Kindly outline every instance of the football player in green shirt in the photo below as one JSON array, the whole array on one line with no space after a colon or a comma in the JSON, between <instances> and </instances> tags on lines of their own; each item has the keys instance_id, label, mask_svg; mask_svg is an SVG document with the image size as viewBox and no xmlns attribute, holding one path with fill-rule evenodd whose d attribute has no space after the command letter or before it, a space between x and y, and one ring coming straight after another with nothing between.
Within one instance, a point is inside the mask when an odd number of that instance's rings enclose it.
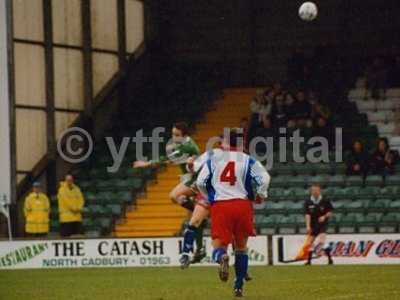
<instances>
[{"instance_id":1,"label":"football player in green shirt","mask_svg":"<svg viewBox=\"0 0 400 300\"><path fill-rule=\"evenodd\" d=\"M182 122L177 122L172 129L172 143L167 144L166 149L167 157L158 160L150 161L135 161L133 165L134 168L139 168L154 167L162 164L173 163L178 165L183 173L180 177L181 181L170 193L170 197L173 201L192 212L194 211L196 204L194 199L197 193L197 192L194 188L194 184L196 180L195 174L191 172L187 165L188 160L194 159L201 154L199 148L192 138L188 134L188 127L186 123ZM206 255L206 251L203 245L203 232L206 222L205 220L196 230L196 251L191 262L192 263L200 262Z\"/></svg>"}]
</instances>

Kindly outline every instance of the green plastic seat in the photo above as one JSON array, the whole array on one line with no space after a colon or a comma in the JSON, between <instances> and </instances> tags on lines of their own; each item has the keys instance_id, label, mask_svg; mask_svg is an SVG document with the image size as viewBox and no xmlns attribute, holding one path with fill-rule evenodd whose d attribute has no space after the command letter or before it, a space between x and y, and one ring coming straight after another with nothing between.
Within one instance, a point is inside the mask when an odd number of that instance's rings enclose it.
<instances>
[{"instance_id":1,"label":"green plastic seat","mask_svg":"<svg viewBox=\"0 0 400 300\"><path fill-rule=\"evenodd\" d=\"M273 170L279 175L293 175L294 173L294 171L291 164L289 163L275 163L273 166Z\"/></svg>"},{"instance_id":2,"label":"green plastic seat","mask_svg":"<svg viewBox=\"0 0 400 300\"><path fill-rule=\"evenodd\" d=\"M389 210L392 212L400 212L400 200L394 200L389 203Z\"/></svg>"},{"instance_id":3,"label":"green plastic seat","mask_svg":"<svg viewBox=\"0 0 400 300\"><path fill-rule=\"evenodd\" d=\"M332 170L334 174L339 175L344 175L346 173L347 167L345 163L335 163L333 164L332 165Z\"/></svg>"},{"instance_id":4,"label":"green plastic seat","mask_svg":"<svg viewBox=\"0 0 400 300\"><path fill-rule=\"evenodd\" d=\"M308 186L311 186L313 184L319 184L323 186L326 186L328 184L330 177L329 175L316 175L308 178Z\"/></svg>"},{"instance_id":5,"label":"green plastic seat","mask_svg":"<svg viewBox=\"0 0 400 300\"><path fill-rule=\"evenodd\" d=\"M272 177L271 182L271 186L278 188L282 188L287 186L287 182L286 178L288 177L284 176L274 176L276 177Z\"/></svg>"},{"instance_id":6,"label":"green plastic seat","mask_svg":"<svg viewBox=\"0 0 400 300\"><path fill-rule=\"evenodd\" d=\"M84 198L86 203L92 204L96 203L97 199L96 193L90 192L88 192L84 194Z\"/></svg>"},{"instance_id":7,"label":"green plastic seat","mask_svg":"<svg viewBox=\"0 0 400 300\"><path fill-rule=\"evenodd\" d=\"M104 180L109 178L111 173L108 172L107 168L103 167L98 167L100 168L96 168L89 170L90 178L99 179L100 179Z\"/></svg>"},{"instance_id":8,"label":"green plastic seat","mask_svg":"<svg viewBox=\"0 0 400 300\"><path fill-rule=\"evenodd\" d=\"M395 212L391 212L383 216L382 217L381 221L378 227L378 231L381 233L394 233L399 231L400 218L400 214Z\"/></svg>"},{"instance_id":9,"label":"green plastic seat","mask_svg":"<svg viewBox=\"0 0 400 300\"><path fill-rule=\"evenodd\" d=\"M279 202L274 202L268 201L266 202L266 206L265 208L268 214L272 214L283 213L285 212L285 204L283 201Z\"/></svg>"},{"instance_id":10,"label":"green plastic seat","mask_svg":"<svg viewBox=\"0 0 400 300\"><path fill-rule=\"evenodd\" d=\"M113 179L115 180L98 180L96 184L96 189L101 192L110 191L114 191L116 188L116 184L117 180Z\"/></svg>"},{"instance_id":11,"label":"green plastic seat","mask_svg":"<svg viewBox=\"0 0 400 300\"><path fill-rule=\"evenodd\" d=\"M372 200L375 199L380 192L380 188L378 187L371 186L365 185L367 186L359 190L359 196L364 199L368 199Z\"/></svg>"},{"instance_id":12,"label":"green plastic seat","mask_svg":"<svg viewBox=\"0 0 400 300\"><path fill-rule=\"evenodd\" d=\"M336 213L337 212L345 212L346 210L346 206L349 201L347 200L335 200L332 204L333 208L334 206L335 215Z\"/></svg>"},{"instance_id":13,"label":"green plastic seat","mask_svg":"<svg viewBox=\"0 0 400 300\"><path fill-rule=\"evenodd\" d=\"M287 212L291 214L303 212L304 208L304 204L301 202L286 201L284 204L284 207Z\"/></svg>"},{"instance_id":14,"label":"green plastic seat","mask_svg":"<svg viewBox=\"0 0 400 300\"><path fill-rule=\"evenodd\" d=\"M122 214L122 209L121 205L115 204L110 204L112 205L108 205L106 206L107 212L107 214L110 214L114 216L118 216Z\"/></svg>"},{"instance_id":15,"label":"green plastic seat","mask_svg":"<svg viewBox=\"0 0 400 300\"><path fill-rule=\"evenodd\" d=\"M115 203L121 204L122 203L129 203L133 201L134 199L134 198L131 191L120 191L116 193L115 193L114 197L115 201Z\"/></svg>"},{"instance_id":16,"label":"green plastic seat","mask_svg":"<svg viewBox=\"0 0 400 300\"><path fill-rule=\"evenodd\" d=\"M362 186L363 184L363 178L360 176L348 176L346 179L346 186Z\"/></svg>"},{"instance_id":17,"label":"green plastic seat","mask_svg":"<svg viewBox=\"0 0 400 300\"><path fill-rule=\"evenodd\" d=\"M328 175L332 174L332 168L331 164L327 163L317 163L319 164L315 164L314 168L316 176L317 175Z\"/></svg>"},{"instance_id":18,"label":"green plastic seat","mask_svg":"<svg viewBox=\"0 0 400 300\"><path fill-rule=\"evenodd\" d=\"M291 193L293 198L291 199L299 201L303 201L309 197L309 189L307 189L295 187L291 189Z\"/></svg>"},{"instance_id":19,"label":"green plastic seat","mask_svg":"<svg viewBox=\"0 0 400 300\"><path fill-rule=\"evenodd\" d=\"M300 164L295 164L295 170L296 174L301 175L314 175L315 173L315 168L314 164L310 163L302 163L304 164L298 163Z\"/></svg>"},{"instance_id":20,"label":"green plastic seat","mask_svg":"<svg viewBox=\"0 0 400 300\"><path fill-rule=\"evenodd\" d=\"M368 212L385 212L389 206L391 202L391 200L389 199L378 199L374 201L370 201L370 202L367 208L368 210Z\"/></svg>"},{"instance_id":21,"label":"green plastic seat","mask_svg":"<svg viewBox=\"0 0 400 300\"><path fill-rule=\"evenodd\" d=\"M328 186L331 187L343 187L345 184L345 176L343 175L333 175L335 176L331 176L328 181Z\"/></svg>"},{"instance_id":22,"label":"green plastic seat","mask_svg":"<svg viewBox=\"0 0 400 300\"><path fill-rule=\"evenodd\" d=\"M400 188L397 186L385 186L385 187L380 189L379 195L386 198L397 199L400 194Z\"/></svg>"},{"instance_id":23,"label":"green plastic seat","mask_svg":"<svg viewBox=\"0 0 400 300\"><path fill-rule=\"evenodd\" d=\"M385 178L385 185L388 186L400 186L400 175L390 175Z\"/></svg>"},{"instance_id":24,"label":"green plastic seat","mask_svg":"<svg viewBox=\"0 0 400 300\"><path fill-rule=\"evenodd\" d=\"M379 187L383 186L384 180L383 182L383 177L379 175L369 175L371 176L367 176L365 182L366 186L374 186Z\"/></svg>"},{"instance_id":25,"label":"green plastic seat","mask_svg":"<svg viewBox=\"0 0 400 300\"><path fill-rule=\"evenodd\" d=\"M359 200L354 200L356 201L347 201L344 206L344 208L346 211L347 212L362 212L363 208L363 202Z\"/></svg>"},{"instance_id":26,"label":"green plastic seat","mask_svg":"<svg viewBox=\"0 0 400 300\"><path fill-rule=\"evenodd\" d=\"M296 176L287 177L288 186L291 187L306 187L308 184L308 176L298 175Z\"/></svg>"},{"instance_id":27,"label":"green plastic seat","mask_svg":"<svg viewBox=\"0 0 400 300\"><path fill-rule=\"evenodd\" d=\"M78 182L77 184L81 189L84 193L89 192L96 192L96 186L95 181L93 181L89 180L91 181L86 181Z\"/></svg>"},{"instance_id":28,"label":"green plastic seat","mask_svg":"<svg viewBox=\"0 0 400 300\"><path fill-rule=\"evenodd\" d=\"M253 205L254 211L256 214L261 212L262 213L266 209L267 203L268 202L264 202L260 203L254 203Z\"/></svg>"}]
</instances>

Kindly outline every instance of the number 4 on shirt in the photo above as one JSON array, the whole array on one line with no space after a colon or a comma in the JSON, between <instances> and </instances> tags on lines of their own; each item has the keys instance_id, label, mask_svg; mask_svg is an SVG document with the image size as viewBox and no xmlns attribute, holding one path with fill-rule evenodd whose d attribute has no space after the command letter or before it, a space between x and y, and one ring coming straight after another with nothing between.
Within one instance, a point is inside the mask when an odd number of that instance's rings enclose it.
<instances>
[{"instance_id":1,"label":"number 4 on shirt","mask_svg":"<svg viewBox=\"0 0 400 300\"><path fill-rule=\"evenodd\" d=\"M229 162L228 162L226 166L222 172L220 177L220 181L229 183L232 186L234 186L237 180L237 178L235 175L235 162L233 161Z\"/></svg>"}]
</instances>

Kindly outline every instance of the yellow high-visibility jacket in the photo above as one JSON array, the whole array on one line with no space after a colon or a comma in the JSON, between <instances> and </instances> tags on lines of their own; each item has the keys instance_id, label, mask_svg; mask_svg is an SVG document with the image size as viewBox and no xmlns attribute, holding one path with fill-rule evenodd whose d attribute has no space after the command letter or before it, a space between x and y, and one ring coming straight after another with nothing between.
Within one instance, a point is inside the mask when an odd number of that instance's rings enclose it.
<instances>
[{"instance_id":1,"label":"yellow high-visibility jacket","mask_svg":"<svg viewBox=\"0 0 400 300\"><path fill-rule=\"evenodd\" d=\"M32 234L41 233L49 233L49 223L50 203L48 197L43 193L36 193L32 192L25 198L24 209L24 213L26 221L25 226L25 231Z\"/></svg>"},{"instance_id":2,"label":"yellow high-visibility jacket","mask_svg":"<svg viewBox=\"0 0 400 300\"><path fill-rule=\"evenodd\" d=\"M73 184L71 188L65 182L61 182L60 185L57 196L58 198L59 219L60 223L77 222L82 222L82 212L84 204L84 198L82 193L80 189L77 185Z\"/></svg>"}]
</instances>

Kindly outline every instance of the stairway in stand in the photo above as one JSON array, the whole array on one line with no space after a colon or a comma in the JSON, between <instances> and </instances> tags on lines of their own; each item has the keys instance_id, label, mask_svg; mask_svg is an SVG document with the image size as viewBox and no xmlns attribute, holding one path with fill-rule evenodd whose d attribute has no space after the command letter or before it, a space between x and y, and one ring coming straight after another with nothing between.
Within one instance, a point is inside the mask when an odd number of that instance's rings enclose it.
<instances>
[{"instance_id":1,"label":"stairway in stand","mask_svg":"<svg viewBox=\"0 0 400 300\"><path fill-rule=\"evenodd\" d=\"M179 167L169 164L166 168L158 173L156 181L147 186L146 193L137 200L135 210L127 212L124 218L116 225L114 235L117 237L151 237L174 236L180 232L183 221L189 216L186 210L175 204L169 198L169 192L178 184L180 172ZM249 108L251 100L256 95L256 88L244 89L225 89L223 95L214 105L213 109L206 114L204 121L196 125L196 131L192 136L204 152L208 138L222 134L225 127L235 127L239 126L241 118L250 116L250 112Z\"/></svg>"}]
</instances>

